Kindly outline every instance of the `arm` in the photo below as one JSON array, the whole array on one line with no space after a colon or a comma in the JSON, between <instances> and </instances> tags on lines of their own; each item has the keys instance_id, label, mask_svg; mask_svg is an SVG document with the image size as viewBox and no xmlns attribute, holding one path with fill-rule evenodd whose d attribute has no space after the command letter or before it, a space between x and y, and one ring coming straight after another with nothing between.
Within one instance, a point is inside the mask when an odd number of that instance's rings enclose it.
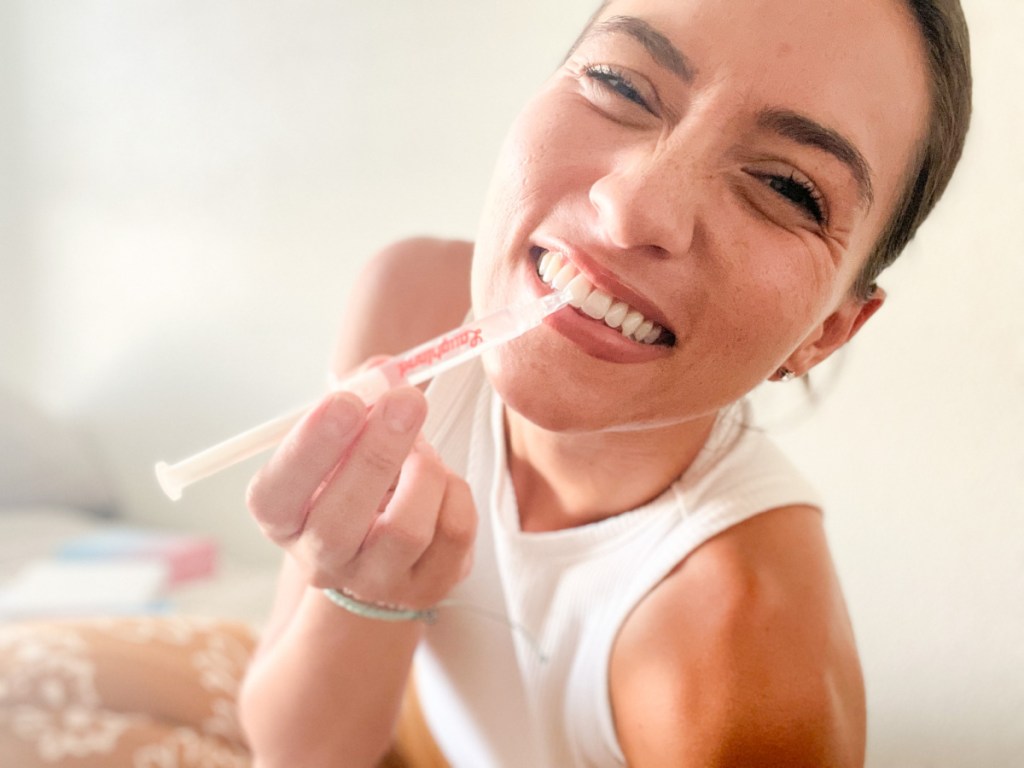
<instances>
[{"instance_id":1,"label":"arm","mask_svg":"<svg viewBox=\"0 0 1024 768\"><path fill-rule=\"evenodd\" d=\"M330 603L321 593L303 584L299 605L293 606L291 621L270 650L264 650L246 675L240 697L240 718L258 767L291 766L375 765L387 748L419 629L415 624L389 625L352 616ZM293 565L287 564L282 579L301 579Z\"/></svg>"},{"instance_id":2,"label":"arm","mask_svg":"<svg viewBox=\"0 0 1024 768\"><path fill-rule=\"evenodd\" d=\"M273 612L240 694L240 718L260 765L373 765L388 746L412 656L422 628L415 622L392 624L360 618L330 603L320 589L345 587L366 600L419 608L432 606L460 579L467 564L476 519L471 498L462 480L452 476L417 433L427 410L421 393L406 387L387 394L369 411L351 395L331 395L292 432L250 486L249 506L264 532L287 552ZM342 326L347 330L334 357L334 371L345 372L367 355L397 352L459 323L468 307L468 245L411 240L384 252L370 264L356 287Z\"/></svg>"},{"instance_id":3,"label":"arm","mask_svg":"<svg viewBox=\"0 0 1024 768\"><path fill-rule=\"evenodd\" d=\"M818 512L810 507L793 507L763 513L703 545L645 599L626 622L613 651L610 673L612 703L620 742L631 767L726 768L755 765L817 768L862 766L864 757L864 692L852 634L827 551Z\"/></svg>"}]
</instances>

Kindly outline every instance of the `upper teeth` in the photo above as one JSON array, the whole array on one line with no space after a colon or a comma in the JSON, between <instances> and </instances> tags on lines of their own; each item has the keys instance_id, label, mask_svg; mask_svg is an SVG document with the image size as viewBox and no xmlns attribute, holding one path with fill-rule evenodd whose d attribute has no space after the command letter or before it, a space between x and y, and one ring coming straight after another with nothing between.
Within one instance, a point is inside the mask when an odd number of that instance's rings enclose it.
<instances>
[{"instance_id":1,"label":"upper teeth","mask_svg":"<svg viewBox=\"0 0 1024 768\"><path fill-rule=\"evenodd\" d=\"M625 303L596 288L570 263L558 252L546 251L540 259L538 271L542 280L557 290L567 289L571 295L570 304L596 320L603 320L609 327L619 329L624 336L645 344L652 344L661 336L662 328Z\"/></svg>"}]
</instances>

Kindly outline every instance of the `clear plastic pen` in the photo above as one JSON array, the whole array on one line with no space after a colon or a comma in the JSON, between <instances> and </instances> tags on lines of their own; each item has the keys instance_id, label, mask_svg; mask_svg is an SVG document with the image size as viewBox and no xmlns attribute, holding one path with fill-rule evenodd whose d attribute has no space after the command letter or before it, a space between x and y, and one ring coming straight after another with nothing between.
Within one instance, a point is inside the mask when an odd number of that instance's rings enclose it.
<instances>
[{"instance_id":1,"label":"clear plastic pen","mask_svg":"<svg viewBox=\"0 0 1024 768\"><path fill-rule=\"evenodd\" d=\"M388 389L401 384L416 385L426 382L450 368L477 357L487 350L519 336L540 324L544 318L567 305L571 297L565 290L502 309L479 320L475 320L390 359L378 366L364 370L333 385L332 389L353 392L368 405L374 402ZM177 501L185 487L219 472L278 444L290 430L314 405L309 404L264 423L174 464L160 462L154 467L159 484L168 497Z\"/></svg>"}]
</instances>

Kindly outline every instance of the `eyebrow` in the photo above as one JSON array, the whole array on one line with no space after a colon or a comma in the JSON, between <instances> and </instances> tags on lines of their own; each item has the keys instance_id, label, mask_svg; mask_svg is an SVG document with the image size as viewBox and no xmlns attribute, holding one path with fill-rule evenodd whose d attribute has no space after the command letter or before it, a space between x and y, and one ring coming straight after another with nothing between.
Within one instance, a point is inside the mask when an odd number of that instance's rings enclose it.
<instances>
[{"instance_id":1,"label":"eyebrow","mask_svg":"<svg viewBox=\"0 0 1024 768\"><path fill-rule=\"evenodd\" d=\"M569 57L584 42L591 38L606 34L624 34L639 42L653 59L657 63L683 80L688 83L692 82L696 73L696 69L683 53L664 35L640 18L628 16L613 16L603 21L589 24L569 51Z\"/></svg>"},{"instance_id":2,"label":"eyebrow","mask_svg":"<svg viewBox=\"0 0 1024 768\"><path fill-rule=\"evenodd\" d=\"M853 143L839 133L801 114L786 109L767 109L758 116L758 125L802 145L818 149L831 155L848 167L857 184L861 201L870 207L874 200L871 179L871 168Z\"/></svg>"},{"instance_id":3,"label":"eyebrow","mask_svg":"<svg viewBox=\"0 0 1024 768\"><path fill-rule=\"evenodd\" d=\"M800 113L785 109L765 109L758 117L758 125L797 143L826 152L848 167L855 180L861 201L869 207L874 203L871 169L864 157L852 142L841 134ZM619 15L588 25L570 49L567 58L588 39L606 34L624 34L639 42L655 62L689 84L694 80L697 70L690 60L664 35L644 20L636 17Z\"/></svg>"}]
</instances>

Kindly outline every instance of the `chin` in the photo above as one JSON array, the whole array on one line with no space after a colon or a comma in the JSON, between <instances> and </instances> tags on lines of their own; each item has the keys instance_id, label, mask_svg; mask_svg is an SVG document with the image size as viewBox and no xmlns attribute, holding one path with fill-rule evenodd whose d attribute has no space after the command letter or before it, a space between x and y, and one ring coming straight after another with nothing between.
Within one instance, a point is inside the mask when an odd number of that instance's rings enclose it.
<instances>
[{"instance_id":1,"label":"chin","mask_svg":"<svg viewBox=\"0 0 1024 768\"><path fill-rule=\"evenodd\" d=\"M545 430L564 433L629 430L653 424L655 420L653 414L637 413L625 406L645 401L641 396L633 397L608 382L608 386L601 388L586 384L587 378L582 376L565 379L552 372L552 364L534 363L514 354L507 347L496 354L484 354L484 368L491 385L507 407L530 422Z\"/></svg>"},{"instance_id":2,"label":"chin","mask_svg":"<svg viewBox=\"0 0 1024 768\"><path fill-rule=\"evenodd\" d=\"M503 349L485 354L483 360L485 373L493 388L506 406L529 421L544 429L560 432L588 428L581 421L581 417L586 416L588 421L593 417L593 403L581 403L580 394L572 387L565 386L565 381L552 372L553 364L531 362L532 357L516 354L514 341Z\"/></svg>"}]
</instances>

